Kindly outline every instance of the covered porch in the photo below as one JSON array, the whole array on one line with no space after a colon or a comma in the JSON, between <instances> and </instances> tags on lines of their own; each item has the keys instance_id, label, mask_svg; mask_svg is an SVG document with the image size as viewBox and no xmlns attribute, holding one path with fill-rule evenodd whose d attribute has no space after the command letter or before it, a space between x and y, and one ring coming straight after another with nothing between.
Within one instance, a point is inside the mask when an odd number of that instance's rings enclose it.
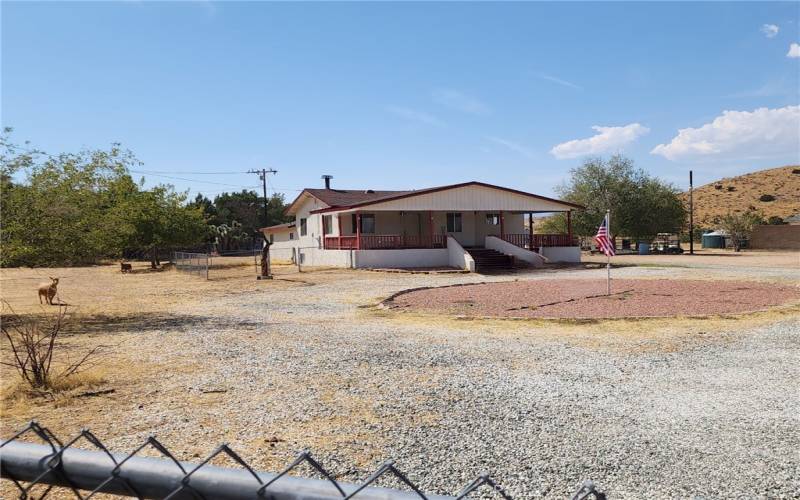
<instances>
[{"instance_id":1,"label":"covered porch","mask_svg":"<svg viewBox=\"0 0 800 500\"><path fill-rule=\"evenodd\" d=\"M515 246L537 252L546 247L577 247L577 240L572 236L571 210L562 210L567 214L568 230L567 234L533 234L533 214L558 212L554 210L530 212L495 210L467 211L441 211L425 210L409 211L387 210L344 210L322 214L322 248L329 250L386 250L446 248L448 235L452 237L463 247L483 247L488 236L494 236Z\"/></svg>"}]
</instances>

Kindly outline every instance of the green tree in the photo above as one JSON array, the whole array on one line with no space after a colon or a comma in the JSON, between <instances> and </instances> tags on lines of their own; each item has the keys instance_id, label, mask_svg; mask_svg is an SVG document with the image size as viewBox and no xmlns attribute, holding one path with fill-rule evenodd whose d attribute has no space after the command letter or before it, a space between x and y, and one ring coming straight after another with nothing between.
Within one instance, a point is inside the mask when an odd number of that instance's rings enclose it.
<instances>
[{"instance_id":1,"label":"green tree","mask_svg":"<svg viewBox=\"0 0 800 500\"><path fill-rule=\"evenodd\" d=\"M719 219L719 227L729 234L734 249L737 253L741 250L743 243L749 239L755 226L760 225L765 223L764 218L759 212L748 210L749 211L738 213L732 212L727 214Z\"/></svg>"},{"instance_id":2,"label":"green tree","mask_svg":"<svg viewBox=\"0 0 800 500\"><path fill-rule=\"evenodd\" d=\"M11 129L4 129L0 146L0 207L2 211L2 229L0 233L0 266L39 266L92 264L103 258L118 257L127 249L152 251L166 247L192 244L205 236L207 231L201 210L185 206L185 195L175 193L170 186L161 186L145 191L129 176L128 169L141 164L132 153L115 144L108 150L86 150L72 154L49 155L13 144L10 139ZM14 181L15 174L20 175L25 171L26 179L22 182Z\"/></svg>"},{"instance_id":3,"label":"green tree","mask_svg":"<svg viewBox=\"0 0 800 500\"><path fill-rule=\"evenodd\" d=\"M607 210L611 210L612 220L611 234L628 236L638 239L649 239L661 232L679 233L684 225L687 213L679 196L679 191L673 186L647 174L644 170L635 168L632 160L616 154L607 160L596 158L588 159L579 167L571 170L571 178L567 183L557 188L558 195L564 200L583 205L586 209L573 212L572 219L574 234L587 237L594 235ZM566 232L566 220L562 213L546 219L539 229L544 232Z\"/></svg>"}]
</instances>

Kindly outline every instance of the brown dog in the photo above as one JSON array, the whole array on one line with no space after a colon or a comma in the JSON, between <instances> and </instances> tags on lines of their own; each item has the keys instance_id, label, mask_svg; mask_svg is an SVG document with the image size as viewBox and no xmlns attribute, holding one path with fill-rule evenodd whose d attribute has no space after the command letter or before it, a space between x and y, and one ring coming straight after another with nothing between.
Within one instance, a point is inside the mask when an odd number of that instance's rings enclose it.
<instances>
[{"instance_id":1,"label":"brown dog","mask_svg":"<svg viewBox=\"0 0 800 500\"><path fill-rule=\"evenodd\" d=\"M45 282L40 284L38 290L38 294L41 305L42 303L42 297L44 297L47 304L53 305L53 299L57 293L57 286L60 278L54 278L50 277L51 282L49 283Z\"/></svg>"}]
</instances>

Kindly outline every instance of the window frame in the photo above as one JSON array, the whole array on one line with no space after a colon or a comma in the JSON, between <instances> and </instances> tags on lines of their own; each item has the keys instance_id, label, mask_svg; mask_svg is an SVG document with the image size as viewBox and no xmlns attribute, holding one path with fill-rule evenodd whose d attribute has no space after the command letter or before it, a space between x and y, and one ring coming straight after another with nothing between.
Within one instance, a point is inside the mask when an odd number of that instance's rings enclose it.
<instances>
[{"instance_id":1,"label":"window frame","mask_svg":"<svg viewBox=\"0 0 800 500\"><path fill-rule=\"evenodd\" d=\"M299 232L301 237L306 236L307 236L308 232L308 227L307 218L300 218L299 221Z\"/></svg>"},{"instance_id":2,"label":"window frame","mask_svg":"<svg viewBox=\"0 0 800 500\"><path fill-rule=\"evenodd\" d=\"M486 213L485 216L485 224L488 226L499 226L500 224L500 214L498 213Z\"/></svg>"},{"instance_id":3,"label":"window frame","mask_svg":"<svg viewBox=\"0 0 800 500\"><path fill-rule=\"evenodd\" d=\"M461 212L447 212L446 215L446 229L447 233L463 233L463 216Z\"/></svg>"},{"instance_id":4,"label":"window frame","mask_svg":"<svg viewBox=\"0 0 800 500\"><path fill-rule=\"evenodd\" d=\"M367 214L363 213L359 215L361 223L359 233L362 234L376 234L376 218L375 214ZM359 219L356 213L352 214L351 223L353 230L353 234L356 234L356 230L357 222ZM365 219L369 219L372 220L372 231L365 231L364 226Z\"/></svg>"},{"instance_id":5,"label":"window frame","mask_svg":"<svg viewBox=\"0 0 800 500\"><path fill-rule=\"evenodd\" d=\"M334 234L332 229L333 223L332 215L323 215L323 221L322 219L323 229L323 235L325 236Z\"/></svg>"},{"instance_id":6,"label":"window frame","mask_svg":"<svg viewBox=\"0 0 800 500\"><path fill-rule=\"evenodd\" d=\"M289 240L294 240L295 238L295 233L293 232L289 232Z\"/></svg>"}]
</instances>

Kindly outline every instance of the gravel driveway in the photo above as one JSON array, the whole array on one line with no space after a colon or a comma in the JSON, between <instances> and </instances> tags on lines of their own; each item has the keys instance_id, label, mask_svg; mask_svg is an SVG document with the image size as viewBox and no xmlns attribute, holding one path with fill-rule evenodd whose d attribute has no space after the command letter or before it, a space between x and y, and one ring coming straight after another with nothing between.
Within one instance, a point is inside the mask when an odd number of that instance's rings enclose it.
<instances>
[{"instance_id":1,"label":"gravel driveway","mask_svg":"<svg viewBox=\"0 0 800 500\"><path fill-rule=\"evenodd\" d=\"M213 299L180 311L193 321L136 331L137 356L167 369L127 392L123 386L93 416L85 408L50 409L39 419L72 418L95 429L113 449L130 449L153 430L183 458L196 460L223 439L258 467L274 470L305 446L344 481L363 479L389 456L427 493L453 494L482 471L490 471L514 498L566 498L583 479L594 479L611 498L714 498L718 497L797 498L800 485L798 381L800 377L800 315L793 311L737 319L620 321L584 324L508 321L463 321L399 315L366 307L395 292L412 287L554 277L550 272L488 277L476 275L418 275L342 271L335 279L317 280L312 272L293 286ZM619 278L700 277L698 269L627 268L614 271ZM560 279L602 278L604 270L561 270ZM757 268L749 275L741 267L733 274L737 280L764 277ZM788 270L779 277L784 284L798 280L797 270ZM725 270L712 269L707 277L726 278Z\"/></svg>"}]
</instances>

